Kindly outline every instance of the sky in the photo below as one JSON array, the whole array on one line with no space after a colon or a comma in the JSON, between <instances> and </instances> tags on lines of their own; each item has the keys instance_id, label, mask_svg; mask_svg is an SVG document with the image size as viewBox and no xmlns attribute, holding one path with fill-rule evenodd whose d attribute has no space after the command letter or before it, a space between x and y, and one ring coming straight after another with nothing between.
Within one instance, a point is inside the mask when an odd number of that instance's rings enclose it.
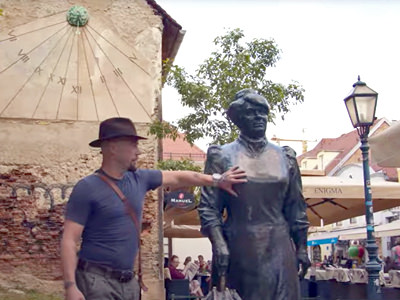
<instances>
[{"instance_id":1,"label":"sky","mask_svg":"<svg viewBox=\"0 0 400 300\"><path fill-rule=\"evenodd\" d=\"M268 123L267 138L274 136L289 139L305 139L318 142L321 138L337 137L353 129L345 107L343 99L348 95L359 74L364 82L379 94L376 114L378 118L385 117L389 120L399 120L399 93L396 87L399 79L400 67L400 34L400 1L392 0L369 1L319 0L276 1L268 0L212 0L156 0L183 28L186 33L176 58L175 63L193 73L215 48L212 42L216 36L224 34L228 29L241 28L248 40L255 38L274 39L281 51L281 57L275 68L271 68L266 76L275 82L286 84L296 80L305 90L305 99L304 103L293 106L283 122L277 117L275 124ZM185 115L189 110L180 105L178 93L169 86L163 88L163 119L172 122ZM301 154L301 143L283 143L291 146ZM200 140L195 143L206 151L208 140ZM309 142L309 150L317 143Z\"/></svg>"}]
</instances>

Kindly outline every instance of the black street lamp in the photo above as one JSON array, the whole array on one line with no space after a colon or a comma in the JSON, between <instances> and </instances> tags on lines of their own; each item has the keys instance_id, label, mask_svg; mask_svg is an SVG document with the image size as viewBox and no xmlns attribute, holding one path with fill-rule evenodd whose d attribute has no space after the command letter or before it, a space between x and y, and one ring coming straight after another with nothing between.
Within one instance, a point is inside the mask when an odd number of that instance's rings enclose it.
<instances>
[{"instance_id":1,"label":"black street lamp","mask_svg":"<svg viewBox=\"0 0 400 300\"><path fill-rule=\"evenodd\" d=\"M378 94L367 86L364 82L360 81L360 77L358 77L358 81L353 85L353 89L350 94L344 100L348 112L353 126L357 129L361 142L360 148L362 152L364 183L365 203L366 215L367 243L366 248L368 252L368 256L369 260L366 265L366 269L368 273L368 284L367 293L370 300L377 300L381 299L381 292L379 282L379 274L381 267L377 260L377 253L378 247L375 240L373 213L373 206L371 193L371 189L369 165L369 151L368 138L370 127L373 123L375 119L375 114Z\"/></svg>"}]
</instances>

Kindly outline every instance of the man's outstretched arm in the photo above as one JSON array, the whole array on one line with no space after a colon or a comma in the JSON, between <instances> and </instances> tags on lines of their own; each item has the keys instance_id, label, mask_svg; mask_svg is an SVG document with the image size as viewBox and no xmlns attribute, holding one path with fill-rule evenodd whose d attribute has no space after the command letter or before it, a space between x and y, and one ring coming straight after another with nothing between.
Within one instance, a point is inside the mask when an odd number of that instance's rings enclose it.
<instances>
[{"instance_id":1,"label":"man's outstretched arm","mask_svg":"<svg viewBox=\"0 0 400 300\"><path fill-rule=\"evenodd\" d=\"M208 174L204 174L191 171L162 171L162 185L171 189L176 189L184 187L195 186L213 186L215 182L214 183L212 175ZM236 196L236 192L234 191L232 187L234 184L247 182L247 179L245 177L245 172L241 170L237 167L233 167L222 174L221 180L218 181L216 186L226 191L231 194Z\"/></svg>"}]
</instances>

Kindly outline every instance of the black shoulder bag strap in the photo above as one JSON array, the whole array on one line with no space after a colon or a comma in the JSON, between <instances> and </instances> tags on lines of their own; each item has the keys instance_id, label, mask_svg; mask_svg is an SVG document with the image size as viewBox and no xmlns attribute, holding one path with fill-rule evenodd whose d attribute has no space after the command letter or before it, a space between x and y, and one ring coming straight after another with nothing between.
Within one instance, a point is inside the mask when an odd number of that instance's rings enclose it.
<instances>
[{"instance_id":1,"label":"black shoulder bag strap","mask_svg":"<svg viewBox=\"0 0 400 300\"><path fill-rule=\"evenodd\" d=\"M114 181L113 181L108 177L101 173L94 173L110 186L122 201L125 207L126 212L129 214L135 226L137 232L138 244L138 269L139 273L138 274L140 288L141 287L145 292L149 290L148 289L144 283L143 280L142 276L141 255L141 238L140 240L141 232L141 227L139 223L138 219L133 207L130 204L126 197L116 184Z\"/></svg>"}]
</instances>

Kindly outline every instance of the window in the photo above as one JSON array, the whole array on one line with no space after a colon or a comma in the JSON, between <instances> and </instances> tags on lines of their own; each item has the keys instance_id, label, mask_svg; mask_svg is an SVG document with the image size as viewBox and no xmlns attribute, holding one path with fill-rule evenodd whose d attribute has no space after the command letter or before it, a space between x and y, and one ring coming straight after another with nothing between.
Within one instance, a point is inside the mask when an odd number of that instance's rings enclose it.
<instances>
[{"instance_id":1,"label":"window","mask_svg":"<svg viewBox=\"0 0 400 300\"><path fill-rule=\"evenodd\" d=\"M350 218L350 224L356 224L357 222L357 218Z\"/></svg>"},{"instance_id":2,"label":"window","mask_svg":"<svg viewBox=\"0 0 400 300\"><path fill-rule=\"evenodd\" d=\"M336 226L342 226L342 221L338 221L340 222L336 222Z\"/></svg>"}]
</instances>

